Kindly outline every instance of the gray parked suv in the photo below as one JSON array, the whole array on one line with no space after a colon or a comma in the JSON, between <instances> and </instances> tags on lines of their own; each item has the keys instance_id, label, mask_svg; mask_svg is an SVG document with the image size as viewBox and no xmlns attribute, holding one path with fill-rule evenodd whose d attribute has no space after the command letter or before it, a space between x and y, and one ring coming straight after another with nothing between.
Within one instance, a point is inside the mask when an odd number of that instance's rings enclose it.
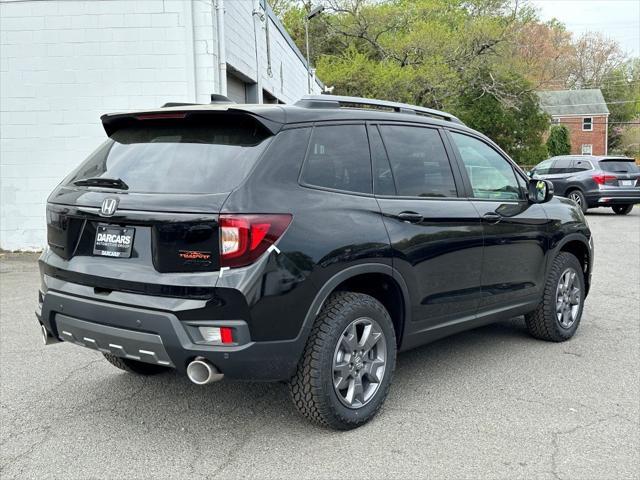
<instances>
[{"instance_id":1,"label":"gray parked suv","mask_svg":"<svg viewBox=\"0 0 640 480\"><path fill-rule=\"evenodd\" d=\"M542 162L532 169L530 173L530 177L549 180L553 183L556 195L567 197L575 202L585 213L588 208L603 207L611 207L616 214L625 215L631 211L634 204L640 203L640 169L632 158L609 156L566 155L553 157Z\"/></svg>"}]
</instances>

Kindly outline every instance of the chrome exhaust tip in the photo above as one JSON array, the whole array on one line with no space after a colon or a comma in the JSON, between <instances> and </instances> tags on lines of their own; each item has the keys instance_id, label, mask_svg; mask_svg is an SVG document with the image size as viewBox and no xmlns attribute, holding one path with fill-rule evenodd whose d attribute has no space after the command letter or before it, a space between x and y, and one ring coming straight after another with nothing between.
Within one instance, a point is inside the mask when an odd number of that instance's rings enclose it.
<instances>
[{"instance_id":1,"label":"chrome exhaust tip","mask_svg":"<svg viewBox=\"0 0 640 480\"><path fill-rule=\"evenodd\" d=\"M187 367L187 375L190 381L198 385L204 385L222 380L224 376L217 368L201 357L190 362Z\"/></svg>"},{"instance_id":2,"label":"chrome exhaust tip","mask_svg":"<svg viewBox=\"0 0 640 480\"><path fill-rule=\"evenodd\" d=\"M56 342L54 340L53 338L49 333L44 325L40 324L41 330L41 337L44 345L48 345Z\"/></svg>"}]
</instances>

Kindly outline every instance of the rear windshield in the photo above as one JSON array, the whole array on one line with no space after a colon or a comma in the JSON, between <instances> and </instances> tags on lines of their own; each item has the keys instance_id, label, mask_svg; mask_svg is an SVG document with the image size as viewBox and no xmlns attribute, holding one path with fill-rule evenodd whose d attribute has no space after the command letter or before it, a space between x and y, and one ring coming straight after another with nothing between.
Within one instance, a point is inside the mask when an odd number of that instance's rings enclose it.
<instances>
[{"instance_id":1,"label":"rear windshield","mask_svg":"<svg viewBox=\"0 0 640 480\"><path fill-rule=\"evenodd\" d=\"M600 168L604 171L614 173L636 173L640 172L640 170L631 158L630 160L619 159L611 160L602 160L599 162Z\"/></svg>"},{"instance_id":2,"label":"rear windshield","mask_svg":"<svg viewBox=\"0 0 640 480\"><path fill-rule=\"evenodd\" d=\"M129 191L151 193L182 193L205 194L230 192L244 179L269 142L269 133L252 119L225 116L221 119L202 121L169 121L165 120L147 121L118 130L87 159L66 181L71 186L75 181L96 177L119 178L128 185Z\"/></svg>"}]
</instances>

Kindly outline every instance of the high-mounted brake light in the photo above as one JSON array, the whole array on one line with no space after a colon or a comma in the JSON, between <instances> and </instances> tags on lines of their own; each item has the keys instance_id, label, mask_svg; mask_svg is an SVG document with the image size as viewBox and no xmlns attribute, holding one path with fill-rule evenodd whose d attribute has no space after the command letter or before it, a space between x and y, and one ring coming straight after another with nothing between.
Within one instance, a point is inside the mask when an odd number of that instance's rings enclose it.
<instances>
[{"instance_id":1,"label":"high-mounted brake light","mask_svg":"<svg viewBox=\"0 0 640 480\"><path fill-rule=\"evenodd\" d=\"M618 178L614 175L609 175L601 172L596 174L592 175L593 180L599 185L603 185L608 181L615 180Z\"/></svg>"},{"instance_id":2,"label":"high-mounted brake light","mask_svg":"<svg viewBox=\"0 0 640 480\"><path fill-rule=\"evenodd\" d=\"M292 216L288 214L272 214L228 215L220 215L219 223L220 227L220 267L239 267L249 265L258 258L281 237L291 222Z\"/></svg>"},{"instance_id":3,"label":"high-mounted brake light","mask_svg":"<svg viewBox=\"0 0 640 480\"><path fill-rule=\"evenodd\" d=\"M145 120L168 119L183 119L187 116L185 112L163 112L159 113L153 113L136 115L135 118L138 120Z\"/></svg>"}]
</instances>

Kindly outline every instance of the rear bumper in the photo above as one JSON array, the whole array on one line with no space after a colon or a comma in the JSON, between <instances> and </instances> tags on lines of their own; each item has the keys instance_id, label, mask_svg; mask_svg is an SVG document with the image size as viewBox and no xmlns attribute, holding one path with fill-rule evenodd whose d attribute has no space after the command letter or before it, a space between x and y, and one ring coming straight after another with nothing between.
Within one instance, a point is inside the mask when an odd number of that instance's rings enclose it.
<instances>
[{"instance_id":1,"label":"rear bumper","mask_svg":"<svg viewBox=\"0 0 640 480\"><path fill-rule=\"evenodd\" d=\"M640 189L626 189L616 190L610 189L612 190L603 190L588 192L586 196L589 207L604 206L619 205L640 204Z\"/></svg>"},{"instance_id":2,"label":"rear bumper","mask_svg":"<svg viewBox=\"0 0 640 480\"><path fill-rule=\"evenodd\" d=\"M252 342L245 321L233 320L235 344L222 346L203 345L194 340L192 330L199 321L181 321L174 313L90 299L57 291L49 290L42 296L42 302L36 314L40 323L46 327L55 340L67 342L130 359L171 367L184 374L188 363L196 357L203 357L218 368L227 378L264 381L276 381L289 379L294 372L304 344L300 339L266 342ZM229 325L230 321L212 320L199 322L207 325Z\"/></svg>"}]
</instances>

